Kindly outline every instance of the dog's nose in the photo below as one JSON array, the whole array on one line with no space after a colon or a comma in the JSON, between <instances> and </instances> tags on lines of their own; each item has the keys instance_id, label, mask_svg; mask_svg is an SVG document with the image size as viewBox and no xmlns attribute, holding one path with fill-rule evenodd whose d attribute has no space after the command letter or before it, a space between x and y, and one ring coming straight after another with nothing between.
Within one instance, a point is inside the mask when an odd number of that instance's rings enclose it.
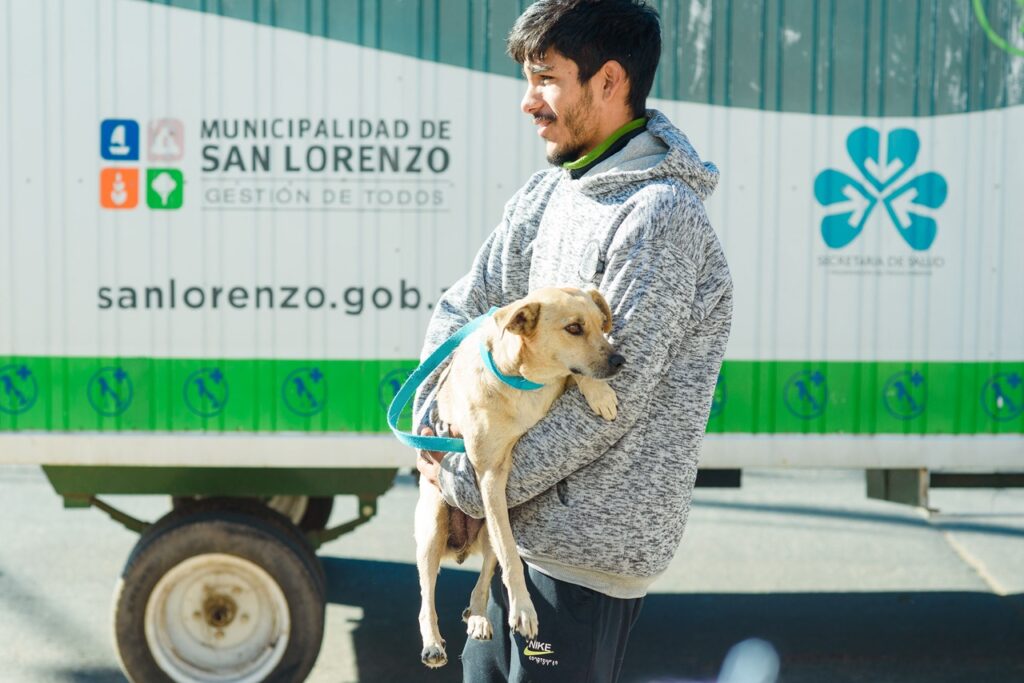
<instances>
[{"instance_id":1,"label":"dog's nose","mask_svg":"<svg viewBox=\"0 0 1024 683\"><path fill-rule=\"evenodd\" d=\"M625 364L626 360L623 356L617 353L613 353L613 354L609 356L608 362L611 367L617 370L621 368Z\"/></svg>"}]
</instances>

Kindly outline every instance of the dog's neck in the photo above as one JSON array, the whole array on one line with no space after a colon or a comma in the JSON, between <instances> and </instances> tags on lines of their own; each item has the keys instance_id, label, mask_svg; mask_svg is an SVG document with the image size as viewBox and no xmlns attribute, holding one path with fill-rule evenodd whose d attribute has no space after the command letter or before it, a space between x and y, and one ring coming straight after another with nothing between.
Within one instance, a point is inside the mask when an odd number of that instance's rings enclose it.
<instances>
[{"instance_id":1,"label":"dog's neck","mask_svg":"<svg viewBox=\"0 0 1024 683\"><path fill-rule=\"evenodd\" d=\"M499 371L510 376L521 376L520 360L523 349L523 341L520 336L506 331L496 330L483 342L490 350L494 362Z\"/></svg>"},{"instance_id":2,"label":"dog's neck","mask_svg":"<svg viewBox=\"0 0 1024 683\"><path fill-rule=\"evenodd\" d=\"M497 370L503 374L512 377L520 377L540 385L554 385L569 374L567 371L562 373L554 372L549 367L546 371L537 367L529 368L529 357L530 351L525 340L519 335L493 327L485 333L484 346L491 350L491 357ZM501 384L501 380L495 377L496 381Z\"/></svg>"}]
</instances>

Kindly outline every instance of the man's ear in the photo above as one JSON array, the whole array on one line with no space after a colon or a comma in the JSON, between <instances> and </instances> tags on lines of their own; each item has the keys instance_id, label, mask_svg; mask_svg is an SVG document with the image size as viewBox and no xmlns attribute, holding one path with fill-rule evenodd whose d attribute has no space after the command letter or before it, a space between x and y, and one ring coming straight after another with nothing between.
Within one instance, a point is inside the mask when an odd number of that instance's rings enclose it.
<instances>
[{"instance_id":1,"label":"man's ear","mask_svg":"<svg viewBox=\"0 0 1024 683\"><path fill-rule=\"evenodd\" d=\"M607 99L616 94L622 94L628 97L628 78L625 70L619 62L615 60L609 60L603 64L599 71L601 78L601 91L604 98Z\"/></svg>"},{"instance_id":2,"label":"man's ear","mask_svg":"<svg viewBox=\"0 0 1024 683\"><path fill-rule=\"evenodd\" d=\"M603 316L602 331L608 334L612 329L612 313L608 304L597 289L592 289L587 291L595 303L601 311Z\"/></svg>"},{"instance_id":3,"label":"man's ear","mask_svg":"<svg viewBox=\"0 0 1024 683\"><path fill-rule=\"evenodd\" d=\"M513 303L498 310L494 315L495 321L499 328L523 336L530 336L535 331L539 318L541 304L536 302L522 304Z\"/></svg>"}]
</instances>

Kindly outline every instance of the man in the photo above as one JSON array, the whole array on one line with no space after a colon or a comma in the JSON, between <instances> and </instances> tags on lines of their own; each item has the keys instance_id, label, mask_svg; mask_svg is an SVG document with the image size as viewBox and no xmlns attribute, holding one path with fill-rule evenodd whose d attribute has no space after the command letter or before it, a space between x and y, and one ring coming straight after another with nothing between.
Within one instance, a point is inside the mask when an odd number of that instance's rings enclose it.
<instances>
[{"instance_id":1,"label":"man","mask_svg":"<svg viewBox=\"0 0 1024 683\"><path fill-rule=\"evenodd\" d=\"M576 389L569 390L516 447L507 489L513 531L526 567L527 585L538 612L540 631L536 640L527 640L507 628L507 596L498 576L492 583L488 616L496 635L492 641L468 640L462 657L465 681L614 681L619 675L627 639L649 586L666 569L682 537L710 406L731 323L732 283L724 256L701 203L717 186L717 168L700 160L685 136L657 111L644 109L660 53L658 14L641 0L539 0L518 18L507 40L509 54L522 65L528 84L520 107L535 123L553 168L535 174L506 205L503 220L479 251L469 273L448 290L437 306L427 332L424 357L467 321L543 286L598 287L615 314L612 340L627 364L611 382L619 398L618 418L609 422L594 414ZM464 454L426 454L419 458L420 473L439 486L447 502L479 520L484 513L473 470ZM422 386L415 409L424 434L437 427L432 400L440 370Z\"/></svg>"}]
</instances>

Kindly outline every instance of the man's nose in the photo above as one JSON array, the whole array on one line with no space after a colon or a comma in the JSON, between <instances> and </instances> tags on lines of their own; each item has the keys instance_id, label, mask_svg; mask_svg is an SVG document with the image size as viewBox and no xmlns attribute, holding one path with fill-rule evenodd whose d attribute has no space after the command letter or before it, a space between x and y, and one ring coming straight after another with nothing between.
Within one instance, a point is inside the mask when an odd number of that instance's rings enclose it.
<instances>
[{"instance_id":1,"label":"man's nose","mask_svg":"<svg viewBox=\"0 0 1024 683\"><path fill-rule=\"evenodd\" d=\"M542 101L538 95L535 87L531 85L528 85L521 103L521 110L526 114L532 114L539 108L542 103Z\"/></svg>"}]
</instances>

